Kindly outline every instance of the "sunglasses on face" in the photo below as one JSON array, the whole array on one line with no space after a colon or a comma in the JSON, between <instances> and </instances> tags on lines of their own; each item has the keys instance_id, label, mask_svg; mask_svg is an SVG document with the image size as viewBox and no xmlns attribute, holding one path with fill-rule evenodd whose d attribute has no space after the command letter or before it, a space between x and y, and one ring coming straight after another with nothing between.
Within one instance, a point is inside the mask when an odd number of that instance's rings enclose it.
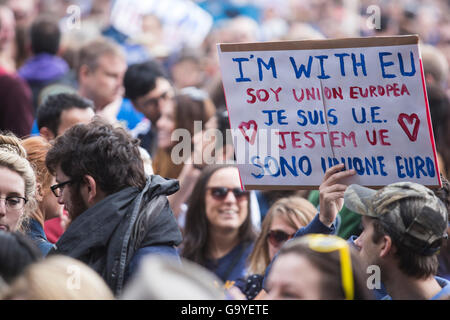
<instances>
[{"instance_id":1,"label":"sunglasses on face","mask_svg":"<svg viewBox=\"0 0 450 320\"><path fill-rule=\"evenodd\" d=\"M283 243L290 239L295 235L293 234L289 234L280 230L270 230L267 236L268 241L274 246L277 247L281 245Z\"/></svg>"},{"instance_id":2,"label":"sunglasses on face","mask_svg":"<svg viewBox=\"0 0 450 320\"><path fill-rule=\"evenodd\" d=\"M230 191L232 192L237 201L243 200L248 198L249 193L248 191L244 191L239 188L235 188L217 187L209 187L208 190L210 190L211 194L212 197L217 200L224 200L227 196Z\"/></svg>"}]
</instances>

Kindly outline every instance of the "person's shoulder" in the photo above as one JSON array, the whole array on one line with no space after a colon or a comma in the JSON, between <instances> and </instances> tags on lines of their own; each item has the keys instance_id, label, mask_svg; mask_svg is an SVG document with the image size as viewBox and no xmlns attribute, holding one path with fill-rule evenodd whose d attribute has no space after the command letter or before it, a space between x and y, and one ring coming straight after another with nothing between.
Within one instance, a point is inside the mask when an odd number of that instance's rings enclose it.
<instances>
[{"instance_id":1,"label":"person's shoulder","mask_svg":"<svg viewBox=\"0 0 450 320\"><path fill-rule=\"evenodd\" d=\"M437 276L435 276L435 279L438 283L442 289L438 295L441 296L446 295L450 295L450 281L447 279Z\"/></svg>"},{"instance_id":2,"label":"person's shoulder","mask_svg":"<svg viewBox=\"0 0 450 320\"><path fill-rule=\"evenodd\" d=\"M245 252L247 252L251 253L253 251L254 245L254 241L247 241L243 243L244 248Z\"/></svg>"},{"instance_id":3,"label":"person's shoulder","mask_svg":"<svg viewBox=\"0 0 450 320\"><path fill-rule=\"evenodd\" d=\"M32 218L28 220L25 227L27 236L28 235L39 235L45 234L42 225L36 220Z\"/></svg>"},{"instance_id":4,"label":"person's shoulder","mask_svg":"<svg viewBox=\"0 0 450 320\"><path fill-rule=\"evenodd\" d=\"M436 280L440 285L442 287L450 286L450 280L447 279L439 276L436 276L434 277Z\"/></svg>"},{"instance_id":5,"label":"person's shoulder","mask_svg":"<svg viewBox=\"0 0 450 320\"><path fill-rule=\"evenodd\" d=\"M226 256L232 256L239 255L244 256L249 255L252 251L254 246L254 242L249 240L245 240L238 243Z\"/></svg>"},{"instance_id":6,"label":"person's shoulder","mask_svg":"<svg viewBox=\"0 0 450 320\"><path fill-rule=\"evenodd\" d=\"M135 270L139 264L140 264L144 257L150 256L152 255L156 255L174 258L175 260L179 260L179 254L174 246L166 245L149 245L140 248L136 251L132 258L130 262L130 269Z\"/></svg>"},{"instance_id":7,"label":"person's shoulder","mask_svg":"<svg viewBox=\"0 0 450 320\"><path fill-rule=\"evenodd\" d=\"M178 256L178 252L174 246L166 245L147 245L149 246L142 247L140 248L136 251L135 256L153 254L158 254L171 255Z\"/></svg>"}]
</instances>

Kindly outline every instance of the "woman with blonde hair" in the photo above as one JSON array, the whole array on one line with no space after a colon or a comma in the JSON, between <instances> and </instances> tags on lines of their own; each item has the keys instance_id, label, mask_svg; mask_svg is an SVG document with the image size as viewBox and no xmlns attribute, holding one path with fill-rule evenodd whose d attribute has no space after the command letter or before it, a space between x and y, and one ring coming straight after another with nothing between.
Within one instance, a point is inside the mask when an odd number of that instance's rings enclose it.
<instances>
[{"instance_id":1,"label":"woman with blonde hair","mask_svg":"<svg viewBox=\"0 0 450 320\"><path fill-rule=\"evenodd\" d=\"M309 224L313 219L317 211L315 207L306 199L296 196L278 199L270 208L262 223L261 231L255 243L253 250L248 259L248 272L249 276L245 283L239 282L237 285L248 299L253 299L260 291L262 287L262 282L266 269L276 254L285 242L293 237L297 230Z\"/></svg>"},{"instance_id":2,"label":"woman with blonde hair","mask_svg":"<svg viewBox=\"0 0 450 320\"><path fill-rule=\"evenodd\" d=\"M36 178L36 192L35 197L37 204L37 208L28 213L29 219L26 230L27 234L39 248L44 256L48 253L53 246L53 244L47 240L44 230L44 221L58 217L62 217L63 206L58 203L58 199L53 193L50 186L56 184L55 178L48 170L45 164L45 159L48 152L52 146L43 138L38 136L28 138L22 141L22 145L26 149L27 157L35 172Z\"/></svg>"},{"instance_id":3,"label":"woman with blonde hair","mask_svg":"<svg viewBox=\"0 0 450 320\"><path fill-rule=\"evenodd\" d=\"M33 209L35 204L34 199L36 181L34 172L30 164L26 158L26 152L21 143L20 139L11 134L9 135L0 134L0 230L11 231L23 231L23 224L26 219L26 212Z\"/></svg>"},{"instance_id":4,"label":"woman with blonde hair","mask_svg":"<svg viewBox=\"0 0 450 320\"><path fill-rule=\"evenodd\" d=\"M96 272L80 261L67 256L55 255L33 264L26 268L23 274L16 279L0 298L6 300L109 300L114 299L112 292L100 276Z\"/></svg>"}]
</instances>

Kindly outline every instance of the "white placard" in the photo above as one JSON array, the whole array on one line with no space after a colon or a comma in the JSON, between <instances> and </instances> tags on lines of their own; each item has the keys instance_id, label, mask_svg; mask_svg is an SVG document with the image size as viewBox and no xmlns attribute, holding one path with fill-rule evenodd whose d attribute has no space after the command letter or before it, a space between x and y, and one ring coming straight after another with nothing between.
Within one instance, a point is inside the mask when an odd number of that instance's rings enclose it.
<instances>
[{"instance_id":1,"label":"white placard","mask_svg":"<svg viewBox=\"0 0 450 320\"><path fill-rule=\"evenodd\" d=\"M431 121L425 87L417 36L402 36L327 40L295 41L218 45L221 70L237 159L243 186L248 189L318 187L327 168L338 163L344 163L347 168L357 170L357 175L348 182L368 186L379 187L398 181L413 181L429 186L441 185Z\"/></svg>"},{"instance_id":2,"label":"white placard","mask_svg":"<svg viewBox=\"0 0 450 320\"><path fill-rule=\"evenodd\" d=\"M184 45L195 47L199 46L209 32L213 23L213 19L211 15L196 4L189 0L166 0L162 1L156 0L116 0L112 9L111 18L112 25L123 33L129 36L135 36L141 32L142 16L152 14L159 18L162 23L167 46L172 48Z\"/></svg>"}]
</instances>

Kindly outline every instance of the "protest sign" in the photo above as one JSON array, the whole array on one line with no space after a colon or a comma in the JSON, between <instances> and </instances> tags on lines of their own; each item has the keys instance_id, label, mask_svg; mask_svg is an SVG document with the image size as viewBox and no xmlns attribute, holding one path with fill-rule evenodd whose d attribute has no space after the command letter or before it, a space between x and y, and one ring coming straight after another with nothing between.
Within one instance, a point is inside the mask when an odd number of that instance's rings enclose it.
<instances>
[{"instance_id":1,"label":"protest sign","mask_svg":"<svg viewBox=\"0 0 450 320\"><path fill-rule=\"evenodd\" d=\"M372 187L379 187L398 181L411 181L430 186L441 185L417 36L401 36L323 40L294 41L230 44L218 44L220 64L236 155L243 186L248 189L283 189L319 186L327 169L336 163L344 163L346 168L356 170L357 174L350 182Z\"/></svg>"},{"instance_id":2,"label":"protest sign","mask_svg":"<svg viewBox=\"0 0 450 320\"><path fill-rule=\"evenodd\" d=\"M171 48L178 48L184 46L196 47L200 45L207 35L211 28L213 23L213 19L211 15L191 0L167 0L163 1L155 0L116 0L111 11L111 23L116 29L129 36L135 35L140 33L142 28L142 17L146 15L153 15L159 18L162 24L167 46Z\"/></svg>"}]
</instances>

